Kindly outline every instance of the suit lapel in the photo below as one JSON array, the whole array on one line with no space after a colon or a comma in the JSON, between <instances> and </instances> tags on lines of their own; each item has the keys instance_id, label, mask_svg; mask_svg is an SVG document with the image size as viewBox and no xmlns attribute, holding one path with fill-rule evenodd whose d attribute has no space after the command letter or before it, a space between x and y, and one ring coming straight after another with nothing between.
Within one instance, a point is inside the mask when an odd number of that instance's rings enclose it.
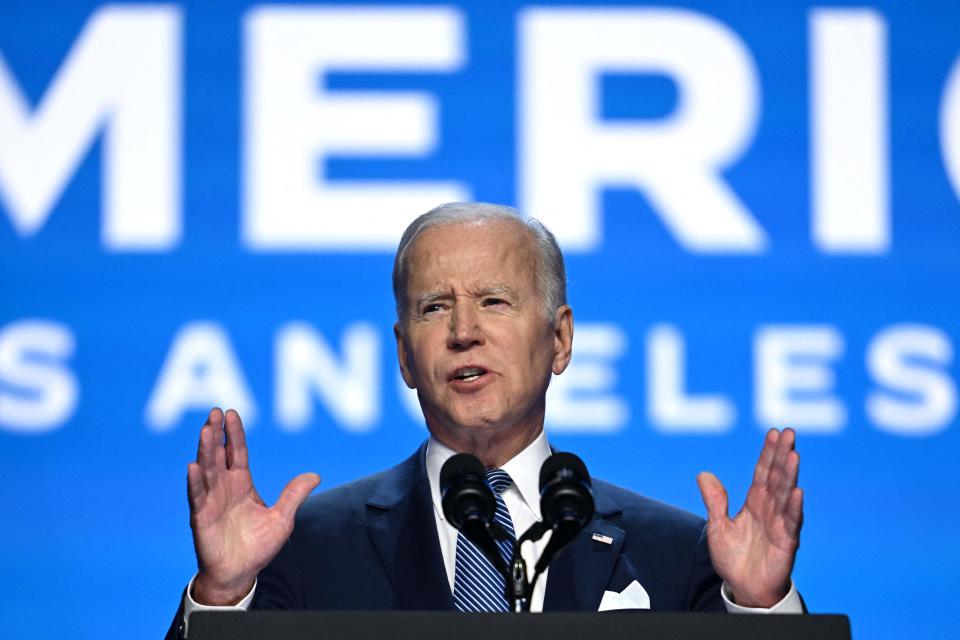
<instances>
[{"instance_id":1,"label":"suit lapel","mask_svg":"<svg viewBox=\"0 0 960 640\"><path fill-rule=\"evenodd\" d=\"M416 610L436 610L453 609L453 602L434 524L435 518L424 461L425 448L421 447L417 453L385 476L384 480L368 502L368 531L402 608Z\"/></svg>"},{"instance_id":2,"label":"suit lapel","mask_svg":"<svg viewBox=\"0 0 960 640\"><path fill-rule=\"evenodd\" d=\"M570 545L560 552L549 567L547 586L544 602L544 611L596 611L612 574L625 538L625 531L608 520L622 511L602 491L595 489L596 514ZM601 540L594 539L596 533Z\"/></svg>"}]
</instances>

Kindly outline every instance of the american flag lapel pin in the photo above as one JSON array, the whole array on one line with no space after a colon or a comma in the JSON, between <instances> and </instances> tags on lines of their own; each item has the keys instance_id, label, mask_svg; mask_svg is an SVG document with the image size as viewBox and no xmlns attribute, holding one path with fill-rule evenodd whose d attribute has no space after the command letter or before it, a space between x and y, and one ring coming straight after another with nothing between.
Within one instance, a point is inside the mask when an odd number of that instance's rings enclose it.
<instances>
[{"instance_id":1,"label":"american flag lapel pin","mask_svg":"<svg viewBox=\"0 0 960 640\"><path fill-rule=\"evenodd\" d=\"M594 533L592 536L592 540L609 545L612 544L613 540L611 537L598 533Z\"/></svg>"}]
</instances>

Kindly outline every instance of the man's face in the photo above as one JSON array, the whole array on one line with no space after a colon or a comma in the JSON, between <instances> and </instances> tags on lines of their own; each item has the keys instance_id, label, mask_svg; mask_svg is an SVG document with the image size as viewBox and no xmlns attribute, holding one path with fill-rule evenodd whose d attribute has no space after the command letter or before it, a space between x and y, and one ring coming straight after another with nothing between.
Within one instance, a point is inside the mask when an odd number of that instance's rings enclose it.
<instances>
[{"instance_id":1,"label":"man's face","mask_svg":"<svg viewBox=\"0 0 960 640\"><path fill-rule=\"evenodd\" d=\"M400 367L407 386L416 389L429 429L441 442L461 451L490 440L509 441L521 448L533 440L542 428L545 394L551 372L560 374L569 362L572 337L572 314L566 305L549 321L537 286L535 249L525 227L509 221L490 221L480 224L441 225L423 231L407 251L406 313L396 326Z\"/></svg>"}]
</instances>

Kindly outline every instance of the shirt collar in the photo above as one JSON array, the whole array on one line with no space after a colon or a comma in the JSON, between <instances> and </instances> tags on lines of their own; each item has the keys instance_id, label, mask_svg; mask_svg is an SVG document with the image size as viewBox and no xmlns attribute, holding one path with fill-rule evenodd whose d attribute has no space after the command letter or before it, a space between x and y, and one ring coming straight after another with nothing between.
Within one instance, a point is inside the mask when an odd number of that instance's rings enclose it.
<instances>
[{"instance_id":1,"label":"shirt collar","mask_svg":"<svg viewBox=\"0 0 960 640\"><path fill-rule=\"evenodd\" d=\"M522 499L538 520L541 516L540 510L539 473L543 464L552 453L544 431L542 429L537 438L519 453L503 465L501 469L510 475ZM439 482L440 471L444 463L457 452L441 443L431 435L427 444L425 462L435 510L440 520L446 520L443 512Z\"/></svg>"}]
</instances>

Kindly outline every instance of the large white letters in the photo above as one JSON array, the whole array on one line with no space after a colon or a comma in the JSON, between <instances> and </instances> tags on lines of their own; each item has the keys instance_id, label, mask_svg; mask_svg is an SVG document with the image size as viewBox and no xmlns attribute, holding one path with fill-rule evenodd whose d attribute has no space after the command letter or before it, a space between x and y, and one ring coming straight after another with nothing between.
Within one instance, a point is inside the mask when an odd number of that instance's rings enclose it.
<instances>
[{"instance_id":1,"label":"large white letters","mask_svg":"<svg viewBox=\"0 0 960 640\"><path fill-rule=\"evenodd\" d=\"M867 9L817 9L810 14L810 32L812 224L812 238L818 247L829 253L884 253L890 246L889 200L888 119L887 115L886 26L884 20L877 12Z\"/></svg>"},{"instance_id":2,"label":"large white letters","mask_svg":"<svg viewBox=\"0 0 960 640\"><path fill-rule=\"evenodd\" d=\"M374 326L362 323L350 326L343 334L343 365L338 363L334 354L319 333L305 323L290 323L279 330L275 343L275 364L276 380L275 411L279 425L289 431L302 431L313 417L313 392L321 397L332 416L348 431L363 432L370 430L380 417L380 399L379 338Z\"/></svg>"},{"instance_id":3,"label":"large white letters","mask_svg":"<svg viewBox=\"0 0 960 640\"><path fill-rule=\"evenodd\" d=\"M956 59L949 74L945 87L940 108L940 144L946 171L956 196L960 199L960 58Z\"/></svg>"},{"instance_id":4,"label":"large white letters","mask_svg":"<svg viewBox=\"0 0 960 640\"><path fill-rule=\"evenodd\" d=\"M79 398L79 385L73 373L65 366L64 361L71 357L75 348L73 334L62 324L41 320L22 320L3 327L0 331L0 430L29 434L46 433L63 425L73 414Z\"/></svg>"},{"instance_id":5,"label":"large white letters","mask_svg":"<svg viewBox=\"0 0 960 640\"><path fill-rule=\"evenodd\" d=\"M179 241L181 231L180 208L180 11L175 7L146 5L133 7L108 6L95 12L52 82L36 111L32 113L4 59L0 55L0 196L19 235L30 236L40 231L83 155L101 129L105 130L104 157L102 242L107 249L152 251L168 249Z\"/></svg>"},{"instance_id":6,"label":"large white letters","mask_svg":"<svg viewBox=\"0 0 960 640\"><path fill-rule=\"evenodd\" d=\"M246 245L258 250L347 249L393 249L407 223L415 216L442 202L469 199L467 190L455 182L331 182L324 177L324 159L333 154L414 156L428 154L436 145L437 107L433 97L417 93L331 92L323 88L324 74L333 71L455 71L463 64L463 27L459 13L453 8L323 8L317 7L257 7L246 16L245 157L245 191L243 238Z\"/></svg>"},{"instance_id":7,"label":"large white letters","mask_svg":"<svg viewBox=\"0 0 960 640\"><path fill-rule=\"evenodd\" d=\"M719 433L729 430L736 418L736 411L729 399L719 394L687 394L685 390L685 345L683 337L672 325L661 324L651 328L647 340L647 380L648 416L652 425L662 431L672 433Z\"/></svg>"},{"instance_id":8,"label":"large white letters","mask_svg":"<svg viewBox=\"0 0 960 640\"><path fill-rule=\"evenodd\" d=\"M791 427L808 432L835 432L842 428L846 420L846 409L837 397L828 394L833 390L835 375L829 364L843 354L843 338L832 326L765 326L756 333L754 341L755 375L755 409L757 422L768 427Z\"/></svg>"},{"instance_id":9,"label":"large white letters","mask_svg":"<svg viewBox=\"0 0 960 640\"><path fill-rule=\"evenodd\" d=\"M546 425L551 432L578 433L613 433L625 427L629 419L629 408L624 399L613 392L617 381L617 372L613 363L626 352L627 340L622 330L614 324L579 324L576 335L576 348L569 367L562 375L553 377L547 396Z\"/></svg>"},{"instance_id":10,"label":"large white letters","mask_svg":"<svg viewBox=\"0 0 960 640\"><path fill-rule=\"evenodd\" d=\"M887 388L871 392L866 399L866 410L869 418L878 428L898 435L911 436L928 436L944 430L955 418L957 410L957 392L955 384L944 369L952 364L953 352L949 338L937 328L917 325L896 325L887 328L875 336L867 350L867 367L872 377Z\"/></svg>"},{"instance_id":11,"label":"large white letters","mask_svg":"<svg viewBox=\"0 0 960 640\"><path fill-rule=\"evenodd\" d=\"M537 8L524 10L520 17L521 209L549 225L566 249L595 250L602 240L598 190L606 185L638 187L648 198L682 247L694 253L756 253L766 248L766 236L720 173L735 161L751 140L758 115L758 80L751 56L738 36L719 22L701 14L676 9L571 9ZM664 73L677 83L679 96L676 111L664 120L628 123L602 123L599 119L598 76L603 73Z\"/></svg>"},{"instance_id":12,"label":"large white letters","mask_svg":"<svg viewBox=\"0 0 960 640\"><path fill-rule=\"evenodd\" d=\"M177 426L186 411L207 411L213 406L236 409L242 417L246 426L250 426L256 418L256 407L226 331L218 324L210 322L195 322L185 325L177 334L145 409L145 421L150 428L158 432L167 431Z\"/></svg>"}]
</instances>

